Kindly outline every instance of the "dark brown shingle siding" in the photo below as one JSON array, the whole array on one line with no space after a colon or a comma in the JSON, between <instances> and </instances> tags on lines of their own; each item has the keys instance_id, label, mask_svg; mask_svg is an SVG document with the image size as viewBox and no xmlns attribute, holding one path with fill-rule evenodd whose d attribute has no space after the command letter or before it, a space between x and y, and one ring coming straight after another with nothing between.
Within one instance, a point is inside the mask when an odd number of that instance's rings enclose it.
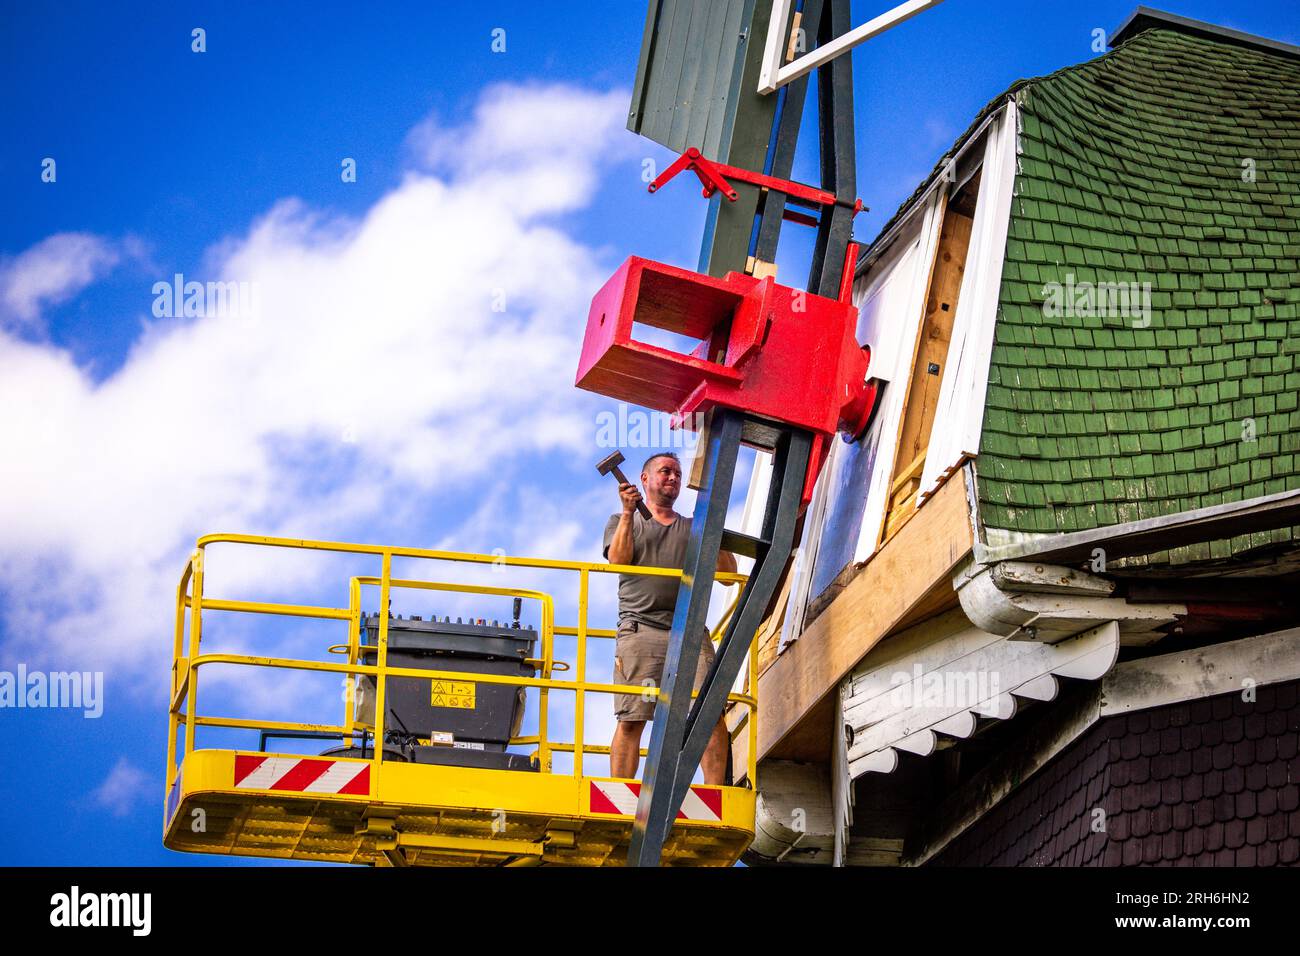
<instances>
[{"instance_id":1,"label":"dark brown shingle siding","mask_svg":"<svg viewBox=\"0 0 1300 956\"><path fill-rule=\"evenodd\" d=\"M1098 722L940 853L931 865L984 866L1133 866L1137 865L1294 866L1300 864L1300 680L1257 688L1257 701L1247 702L1237 693L1109 717ZM1106 833L1091 830L1095 807L1105 811Z\"/></svg>"}]
</instances>

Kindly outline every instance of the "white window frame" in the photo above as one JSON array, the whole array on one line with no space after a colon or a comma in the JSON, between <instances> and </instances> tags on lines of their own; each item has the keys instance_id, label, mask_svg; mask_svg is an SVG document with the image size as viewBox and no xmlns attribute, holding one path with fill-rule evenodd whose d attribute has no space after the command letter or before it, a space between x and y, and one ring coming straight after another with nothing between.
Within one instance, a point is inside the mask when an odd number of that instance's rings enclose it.
<instances>
[{"instance_id":1,"label":"white window frame","mask_svg":"<svg viewBox=\"0 0 1300 956\"><path fill-rule=\"evenodd\" d=\"M780 64L794 0L774 0L766 39L758 89L759 94L769 94L868 40L939 4L943 0L909 0L786 64Z\"/></svg>"},{"instance_id":2,"label":"white window frame","mask_svg":"<svg viewBox=\"0 0 1300 956\"><path fill-rule=\"evenodd\" d=\"M922 506L963 459L976 457L980 442L1005 255L1019 157L1019 112L1014 98L1008 98L1003 109L995 114L986 144L975 219L949 347L925 463L918 490L917 508Z\"/></svg>"}]
</instances>

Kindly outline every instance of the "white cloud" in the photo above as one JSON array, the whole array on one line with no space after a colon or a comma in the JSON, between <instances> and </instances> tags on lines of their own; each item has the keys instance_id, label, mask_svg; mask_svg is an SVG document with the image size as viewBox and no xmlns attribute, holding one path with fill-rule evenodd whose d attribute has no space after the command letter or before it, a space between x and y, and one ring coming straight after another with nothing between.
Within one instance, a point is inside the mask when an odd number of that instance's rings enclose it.
<instances>
[{"instance_id":1,"label":"white cloud","mask_svg":"<svg viewBox=\"0 0 1300 956\"><path fill-rule=\"evenodd\" d=\"M256 283L258 317L222 315L152 321L119 370L98 382L64 350L0 331L0 438L7 459L0 475L0 594L10 641L0 654L116 665L165 680L169 616L179 570L197 535L219 530L375 541L429 517L430 503L473 490L513 463L560 449L566 455L591 453L593 400L571 386L589 297L606 277L592 251L547 218L582 206L595 192L603 166L635 139L621 129L627 92L596 93L565 87L495 88L487 92L464 128L425 123L413 138L430 166L414 171L357 220L331 219L295 200L279 202L245 232L209 250L212 272L202 280ZM107 261L92 242L55 244L56 235L13 261L46 261L42 275L84 277ZM70 294L82 277L7 286L24 309ZM104 321L135 324L140 315L116 315ZM577 542L568 528L554 541Z\"/></svg>"},{"instance_id":2,"label":"white cloud","mask_svg":"<svg viewBox=\"0 0 1300 956\"><path fill-rule=\"evenodd\" d=\"M42 307L68 300L114 267L120 261L121 252L112 242L88 233L70 232L51 235L14 257L0 261L0 317L19 327L29 327L37 323Z\"/></svg>"},{"instance_id":3,"label":"white cloud","mask_svg":"<svg viewBox=\"0 0 1300 956\"><path fill-rule=\"evenodd\" d=\"M129 815L138 803L153 788L150 779L144 772L129 761L126 757L121 757L101 784L90 796L96 804L109 810L114 816L123 817Z\"/></svg>"},{"instance_id":4,"label":"white cloud","mask_svg":"<svg viewBox=\"0 0 1300 956\"><path fill-rule=\"evenodd\" d=\"M639 152L636 139L624 132L628 94L620 89L598 96L567 86L493 86L484 91L467 126L446 127L434 116L417 125L408 136L408 145L425 168L452 173L458 180L489 193L508 196L515 209L527 213L568 210L584 203L595 189L595 167L598 160L611 158L611 153L629 157Z\"/></svg>"}]
</instances>

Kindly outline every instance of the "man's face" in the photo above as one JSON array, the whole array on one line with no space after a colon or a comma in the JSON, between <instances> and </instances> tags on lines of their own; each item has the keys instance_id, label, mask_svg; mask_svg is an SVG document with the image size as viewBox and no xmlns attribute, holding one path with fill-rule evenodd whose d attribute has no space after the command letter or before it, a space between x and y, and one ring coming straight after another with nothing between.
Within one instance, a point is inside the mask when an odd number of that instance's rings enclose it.
<instances>
[{"instance_id":1,"label":"man's face","mask_svg":"<svg viewBox=\"0 0 1300 956\"><path fill-rule=\"evenodd\" d=\"M660 457L652 460L641 476L642 483L646 491L646 497L658 504L671 505L679 496L681 484L681 468L673 458Z\"/></svg>"}]
</instances>

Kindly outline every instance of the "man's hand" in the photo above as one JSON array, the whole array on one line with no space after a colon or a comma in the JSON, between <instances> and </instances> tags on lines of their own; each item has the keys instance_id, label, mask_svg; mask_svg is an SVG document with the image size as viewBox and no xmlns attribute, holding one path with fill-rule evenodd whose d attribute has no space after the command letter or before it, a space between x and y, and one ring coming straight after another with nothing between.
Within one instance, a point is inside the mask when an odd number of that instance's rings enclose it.
<instances>
[{"instance_id":1,"label":"man's hand","mask_svg":"<svg viewBox=\"0 0 1300 956\"><path fill-rule=\"evenodd\" d=\"M623 482L619 486L619 495L622 505L622 509L625 514L630 514L636 510L638 504L642 501L642 496L638 489L630 483Z\"/></svg>"}]
</instances>

